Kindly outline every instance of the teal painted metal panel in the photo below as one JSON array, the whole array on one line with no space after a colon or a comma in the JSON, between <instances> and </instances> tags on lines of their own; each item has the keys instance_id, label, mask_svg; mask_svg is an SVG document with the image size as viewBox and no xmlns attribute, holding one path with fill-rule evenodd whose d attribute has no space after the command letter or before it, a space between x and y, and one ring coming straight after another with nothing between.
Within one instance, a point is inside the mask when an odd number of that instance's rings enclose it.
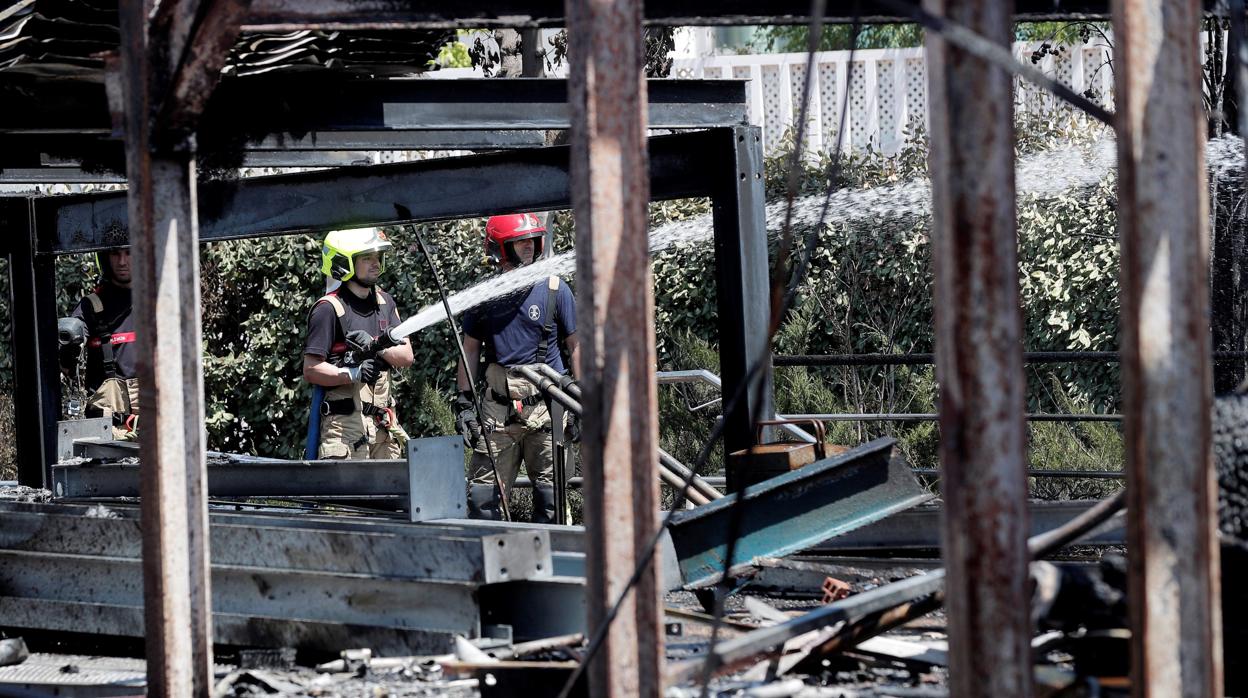
<instances>
[{"instance_id":1,"label":"teal painted metal panel","mask_svg":"<svg viewBox=\"0 0 1248 698\"><path fill-rule=\"evenodd\" d=\"M670 530L685 587L705 587L721 579L735 517L739 517L736 527L739 534L729 571L738 572L759 557L783 557L930 500L934 496L923 489L904 460L891 458L895 440L882 438L758 484L714 502L674 516Z\"/></svg>"}]
</instances>

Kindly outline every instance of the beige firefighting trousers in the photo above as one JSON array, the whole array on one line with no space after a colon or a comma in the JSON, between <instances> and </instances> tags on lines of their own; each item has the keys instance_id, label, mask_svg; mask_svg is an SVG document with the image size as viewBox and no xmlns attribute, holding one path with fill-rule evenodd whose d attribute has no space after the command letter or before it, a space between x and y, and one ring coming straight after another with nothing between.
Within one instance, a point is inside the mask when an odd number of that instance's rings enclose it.
<instances>
[{"instance_id":1,"label":"beige firefighting trousers","mask_svg":"<svg viewBox=\"0 0 1248 698\"><path fill-rule=\"evenodd\" d=\"M502 396L509 400L519 400L540 394L538 388L515 371L496 364L490 364L486 371L487 391L482 403L482 417L494 427L487 437L493 449L499 473L506 489L510 489L518 475L520 463L523 462L528 475L536 484L553 484L553 450L551 440L551 419L548 407L543 400L531 405L521 405L518 411L513 404L500 403L497 397ZM472 485L493 484L495 480L485 441L481 440L475 447L471 462Z\"/></svg>"},{"instance_id":2,"label":"beige firefighting trousers","mask_svg":"<svg viewBox=\"0 0 1248 698\"><path fill-rule=\"evenodd\" d=\"M390 395L390 373L383 373L374 385L353 385L339 386L327 391L325 400L353 399L356 411L349 415L322 415L319 445L319 459L398 459L403 457L401 445L388 428L392 421L397 427L397 416L392 407L393 402ZM362 411L363 404L391 407L387 412L374 415L365 415Z\"/></svg>"},{"instance_id":3,"label":"beige firefighting trousers","mask_svg":"<svg viewBox=\"0 0 1248 698\"><path fill-rule=\"evenodd\" d=\"M87 401L86 413L90 415L98 413L105 417L112 417L116 415L139 415L138 381L134 378L126 379L114 377L105 380ZM135 440L137 437L135 429L113 423L113 438L120 440Z\"/></svg>"}]
</instances>

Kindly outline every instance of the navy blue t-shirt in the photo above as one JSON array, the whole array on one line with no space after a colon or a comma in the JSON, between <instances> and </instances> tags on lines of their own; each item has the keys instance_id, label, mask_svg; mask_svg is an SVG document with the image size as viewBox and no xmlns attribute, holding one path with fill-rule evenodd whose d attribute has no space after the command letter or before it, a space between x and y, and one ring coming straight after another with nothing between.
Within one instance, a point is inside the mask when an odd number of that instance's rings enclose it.
<instances>
[{"instance_id":1,"label":"navy blue t-shirt","mask_svg":"<svg viewBox=\"0 0 1248 698\"><path fill-rule=\"evenodd\" d=\"M488 302L465 313L462 323L465 334L492 347L492 360L505 366L513 366L538 363L537 353L546 320L547 297L549 293L548 280L543 280L532 287L527 294L521 292ZM560 281L554 302L550 304L556 318L548 341L546 363L562 374L565 368L557 341L576 332L576 315L574 298L567 284Z\"/></svg>"}]
</instances>

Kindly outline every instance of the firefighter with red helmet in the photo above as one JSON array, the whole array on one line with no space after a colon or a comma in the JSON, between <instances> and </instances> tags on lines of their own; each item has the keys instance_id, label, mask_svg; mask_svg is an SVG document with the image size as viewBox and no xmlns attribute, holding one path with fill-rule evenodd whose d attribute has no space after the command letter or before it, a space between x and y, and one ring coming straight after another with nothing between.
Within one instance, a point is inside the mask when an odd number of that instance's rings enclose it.
<instances>
[{"instance_id":1,"label":"firefighter with red helmet","mask_svg":"<svg viewBox=\"0 0 1248 698\"><path fill-rule=\"evenodd\" d=\"M481 402L482 413L499 476L503 479L504 491L511 491L522 461L534 485L533 522L553 523L555 519L554 466L550 411L539 390L516 371L521 366L545 363L564 375L579 364L579 340L576 334L575 302L569 287L557 276L550 276L519 292L484 304L467 312L463 317L464 345L468 366L476 370L485 356L485 393ZM457 425L467 445L473 448L468 507L473 518L499 519L501 507L492 463L481 430L465 366L461 361L458 372ZM532 212L491 217L487 222L485 244L488 257L506 273L532 263L543 255L546 228ZM572 366L565 366L560 343L569 351Z\"/></svg>"},{"instance_id":2,"label":"firefighter with red helmet","mask_svg":"<svg viewBox=\"0 0 1248 698\"><path fill-rule=\"evenodd\" d=\"M120 246L96 253L95 262L99 280L92 292L80 300L70 317L58 320L58 340L62 367L68 370L76 369L84 344L87 356L85 386L92 392L84 412L86 417L107 417L112 419L114 438L130 440L135 438L139 412L135 320L132 315L130 250L126 247Z\"/></svg>"}]
</instances>

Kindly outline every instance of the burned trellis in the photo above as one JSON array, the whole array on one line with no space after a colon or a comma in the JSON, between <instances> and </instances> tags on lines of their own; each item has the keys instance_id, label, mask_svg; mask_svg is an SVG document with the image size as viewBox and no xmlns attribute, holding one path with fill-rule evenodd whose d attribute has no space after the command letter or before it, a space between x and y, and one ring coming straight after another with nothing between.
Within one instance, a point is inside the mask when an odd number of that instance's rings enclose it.
<instances>
[{"instance_id":1,"label":"burned trellis","mask_svg":"<svg viewBox=\"0 0 1248 698\"><path fill-rule=\"evenodd\" d=\"M120 230L128 231L136 261L139 331L153 340L139 365L147 427L142 433L142 557L126 554L143 565L149 691L155 695L206 694L211 683L213 624L209 569L210 547L231 550L229 521L210 520L199 349L198 244L203 240L327 230L349 223L394 223L396 202L420 221L572 206L576 215L587 371L577 403L585 412L588 525L579 550L560 546L509 581L569 591L548 579L553 570L588 572L588 620L590 689L597 695L656 695L662 687L657 511L657 445L652 291L648 277L645 204L655 199L708 195L713 201L726 413L721 429L729 451L753 445L756 423L772 416L769 293L758 130L747 126L740 85L643 81L637 70L643 24L822 22L917 18L929 27L938 316L936 356L941 387L942 469L948 506L944 524L952 686L958 695L1029 695L1032 685L1026 590L1028 556L1022 364L1017 303L1010 81L994 49L1007 43L1013 18L1110 14L1103 2L925 3L923 13L906 3L774 3L765 10L743 3L592 1L488 3L438 10L383 2L123 2L120 53L109 65L110 101L98 85L84 89L97 111L78 126L85 161L116 146L98 140L100 128L124 130L127 193L0 202L0 224L7 230L15 332L21 475L26 485L52 484L58 404L52 257L101 247ZM1112 6L1117 42L1117 108L1111 116L1119 138L1124 327L1122 347L1132 563L1134 689L1138 694L1218 695L1221 689L1218 565L1212 484L1204 178L1197 47L1198 2L1125 0ZM357 171L317 173L226 183L197 183L195 129L240 30L566 25L571 39L572 80L491 85L509 95L501 114L463 106L457 84L430 87L361 82L337 87L380 104L400 104L379 122L306 104L298 122L271 121L251 152L538 145L524 131L569 127L573 144ZM739 492L716 505L715 531L737 531L720 550L705 532L692 547L730 571L740 550L752 551L749 493ZM71 104L59 85L34 83L35 104ZM457 531L437 545L476 552L483 538ZM36 128L46 111L0 121L10 133ZM647 139L646 126L707 131ZM385 536L339 532L383 548ZM107 525L133 537L130 515ZM215 634L238 632L238 618L228 618ZM728 470L728 488L739 491L743 473ZM481 188L502 172L513 185ZM699 583L718 578L704 560ZM1178 629L1178 642L1161 637L1160 628ZM55 512L56 524L70 526L68 510ZM276 539L298 538L294 529L270 534ZM696 464L681 485L694 487ZM38 518L20 507L12 517ZM58 98L39 102L41 88Z\"/></svg>"}]
</instances>

